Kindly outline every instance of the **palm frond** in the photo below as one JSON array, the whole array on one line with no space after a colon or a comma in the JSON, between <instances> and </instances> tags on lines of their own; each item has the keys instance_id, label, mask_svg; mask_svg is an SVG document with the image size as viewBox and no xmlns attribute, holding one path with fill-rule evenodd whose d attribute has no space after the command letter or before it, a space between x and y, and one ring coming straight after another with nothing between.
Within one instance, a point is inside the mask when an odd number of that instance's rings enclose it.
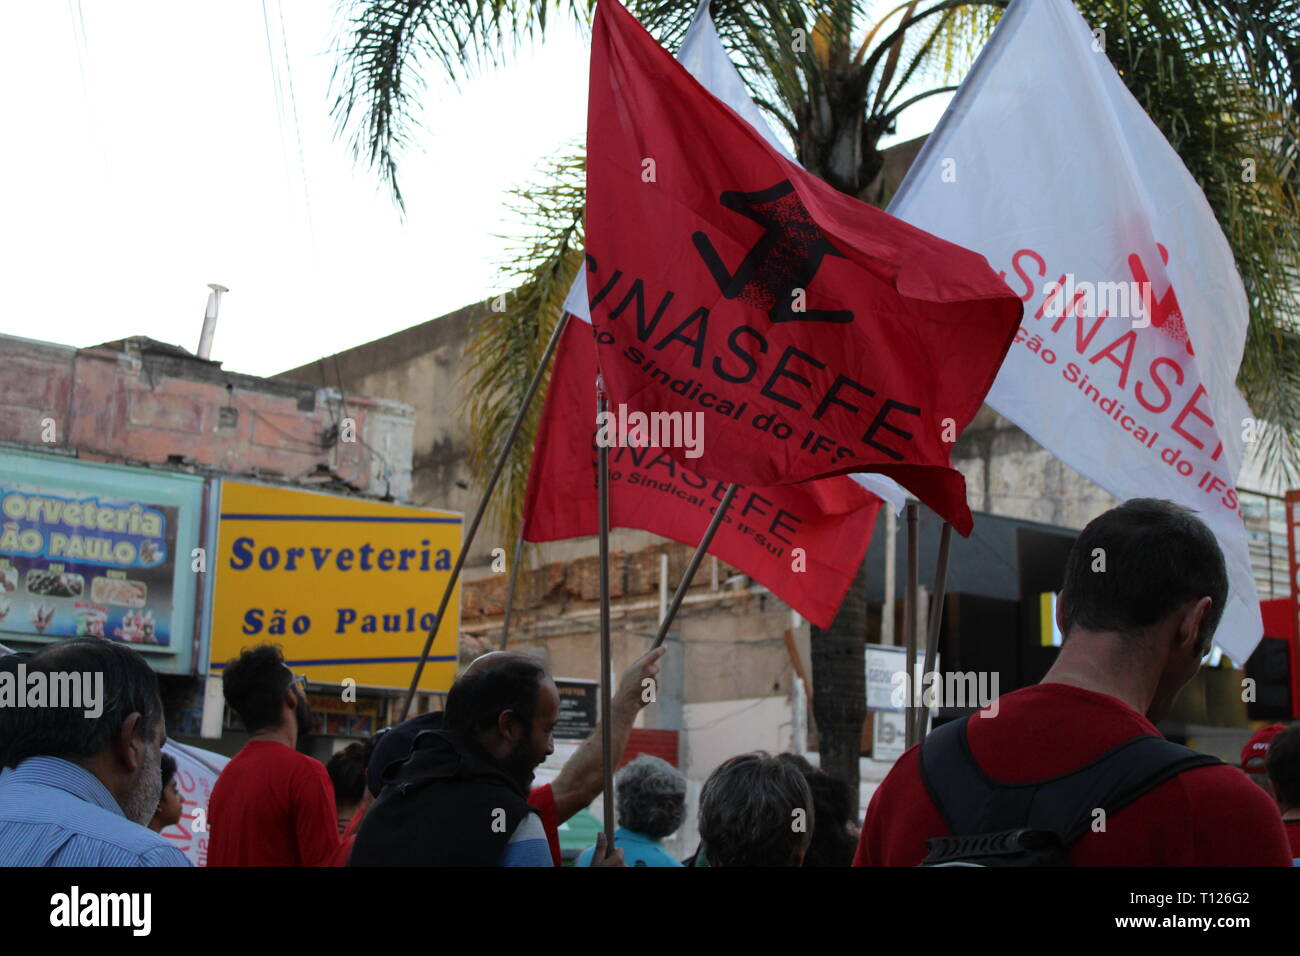
<instances>
[{"instance_id":1,"label":"palm frond","mask_svg":"<svg viewBox=\"0 0 1300 956\"><path fill-rule=\"evenodd\" d=\"M1276 8L1298 5L1196 0L1084 0L1080 10L1092 25L1106 30L1107 52L1126 84L1170 142L1204 192L1232 248L1247 295L1250 312L1247 339L1237 383L1261 426L1259 451L1265 466L1292 483L1300 479L1300 352L1296 321L1300 306L1300 185L1296 175L1296 148L1300 140L1295 91L1300 89L1300 20L1293 15L1287 27L1276 16ZM1289 47L1297 54L1290 63L1273 54Z\"/></svg>"},{"instance_id":2,"label":"palm frond","mask_svg":"<svg viewBox=\"0 0 1300 956\"><path fill-rule=\"evenodd\" d=\"M405 206L398 180L398 161L418 128L419 97L428 87L427 69L434 63L444 77L459 81L478 68L501 64L513 54L523 40L541 39L557 15L567 14L584 23L595 0L343 0L346 25L334 42L338 57L331 79L334 100L331 110L337 136L348 140L355 159L376 168L400 209Z\"/></svg>"},{"instance_id":3,"label":"palm frond","mask_svg":"<svg viewBox=\"0 0 1300 956\"><path fill-rule=\"evenodd\" d=\"M471 437L469 463L476 480L483 485L501 452L501 448L561 312L562 304L582 262L585 189L585 159L575 151L547 162L535 184L515 189L510 207L520 221L521 233L500 264L503 310L490 312L476 328L467 349L462 379L464 411L468 414ZM519 437L507 461L490 516L505 542L513 542L521 524L530 461L545 394L545 381L538 397L530 406Z\"/></svg>"}]
</instances>

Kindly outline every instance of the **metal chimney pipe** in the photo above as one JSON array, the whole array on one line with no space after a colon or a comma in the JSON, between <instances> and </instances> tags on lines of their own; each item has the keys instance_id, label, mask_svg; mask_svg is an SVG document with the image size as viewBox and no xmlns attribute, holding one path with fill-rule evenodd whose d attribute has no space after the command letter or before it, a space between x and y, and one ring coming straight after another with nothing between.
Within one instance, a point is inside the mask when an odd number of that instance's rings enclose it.
<instances>
[{"instance_id":1,"label":"metal chimney pipe","mask_svg":"<svg viewBox=\"0 0 1300 956\"><path fill-rule=\"evenodd\" d=\"M221 295L229 291L225 286L213 283L207 285L211 291L209 297L205 314L197 355L201 359L209 359L218 315Z\"/></svg>"}]
</instances>

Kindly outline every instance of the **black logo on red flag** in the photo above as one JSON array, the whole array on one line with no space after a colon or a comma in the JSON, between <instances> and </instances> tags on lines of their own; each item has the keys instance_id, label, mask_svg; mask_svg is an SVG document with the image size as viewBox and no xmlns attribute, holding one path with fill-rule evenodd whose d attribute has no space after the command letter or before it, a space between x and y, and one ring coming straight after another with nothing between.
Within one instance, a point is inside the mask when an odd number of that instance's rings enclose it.
<instances>
[{"instance_id":1,"label":"black logo on red flag","mask_svg":"<svg viewBox=\"0 0 1300 956\"><path fill-rule=\"evenodd\" d=\"M843 257L812 219L789 179L768 188L754 192L724 191L719 199L723 206L763 226L764 233L746 254L734 273L730 272L706 234L698 231L691 236L694 244L725 298L740 299L754 308L765 311L773 323L798 321L811 322L848 323L855 317L851 310L795 309L796 301L804 297L825 256Z\"/></svg>"}]
</instances>

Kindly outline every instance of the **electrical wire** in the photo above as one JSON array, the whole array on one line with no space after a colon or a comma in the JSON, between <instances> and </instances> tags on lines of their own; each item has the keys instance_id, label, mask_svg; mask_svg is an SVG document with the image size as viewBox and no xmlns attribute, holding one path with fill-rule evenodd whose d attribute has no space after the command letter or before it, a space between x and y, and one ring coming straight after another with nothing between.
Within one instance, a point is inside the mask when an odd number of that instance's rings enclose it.
<instances>
[{"instance_id":1,"label":"electrical wire","mask_svg":"<svg viewBox=\"0 0 1300 956\"><path fill-rule=\"evenodd\" d=\"M328 383L325 370L324 357L317 359L317 363L321 384L321 388L326 389L330 387ZM333 418L336 430L341 428L339 412L326 402L326 407ZM337 373L337 361L336 363L336 375Z\"/></svg>"},{"instance_id":2,"label":"electrical wire","mask_svg":"<svg viewBox=\"0 0 1300 956\"><path fill-rule=\"evenodd\" d=\"M321 443L315 443L309 442L282 429L266 416L260 414L256 408L243 402L231 391L228 398L230 404L244 409L255 419L260 420L283 437L302 446L311 448L318 453L325 450Z\"/></svg>"},{"instance_id":3,"label":"electrical wire","mask_svg":"<svg viewBox=\"0 0 1300 956\"><path fill-rule=\"evenodd\" d=\"M277 0L277 9L280 22L282 44L285 62L285 72L288 84L292 114L297 145L301 179L309 232L312 241L313 259L317 257L317 244L303 147L299 119L296 104L296 96L292 73L292 65L287 42L287 31L285 25L282 0Z\"/></svg>"},{"instance_id":4,"label":"electrical wire","mask_svg":"<svg viewBox=\"0 0 1300 956\"><path fill-rule=\"evenodd\" d=\"M87 36L81 0L68 0L69 16L70 16L87 120L90 130L90 138L94 146L94 152L102 165L103 181L106 187L110 180L110 175L107 152L104 148L100 127L91 96L87 65L89 57Z\"/></svg>"},{"instance_id":5,"label":"electrical wire","mask_svg":"<svg viewBox=\"0 0 1300 956\"><path fill-rule=\"evenodd\" d=\"M386 485L386 493L391 497L391 482L396 469L388 457L365 441L361 436L354 431L354 439L384 463L386 470L384 478ZM340 405L343 412L347 414L348 404L344 387L342 382L337 353L332 356L337 386L340 397ZM322 380L324 380L323 367L322 363ZM337 415L336 417L336 426L338 426Z\"/></svg>"},{"instance_id":6,"label":"electrical wire","mask_svg":"<svg viewBox=\"0 0 1300 956\"><path fill-rule=\"evenodd\" d=\"M778 696L777 691L769 691L767 694L736 710L720 716L702 724L682 727L680 732L694 732L709 729L719 724L739 716ZM780 678L794 667L788 661L771 683L779 684Z\"/></svg>"},{"instance_id":7,"label":"electrical wire","mask_svg":"<svg viewBox=\"0 0 1300 956\"><path fill-rule=\"evenodd\" d=\"M89 87L85 62L86 56L86 37L83 8L80 0L68 0L69 12L73 19L74 46L76 50L83 91L89 104Z\"/></svg>"},{"instance_id":8,"label":"electrical wire","mask_svg":"<svg viewBox=\"0 0 1300 956\"><path fill-rule=\"evenodd\" d=\"M279 72L275 57L271 36L269 13L267 7L267 0L261 0L265 35L277 118L282 159L282 172L284 176L286 195L288 191L288 178L289 162L284 139L285 117Z\"/></svg>"}]
</instances>

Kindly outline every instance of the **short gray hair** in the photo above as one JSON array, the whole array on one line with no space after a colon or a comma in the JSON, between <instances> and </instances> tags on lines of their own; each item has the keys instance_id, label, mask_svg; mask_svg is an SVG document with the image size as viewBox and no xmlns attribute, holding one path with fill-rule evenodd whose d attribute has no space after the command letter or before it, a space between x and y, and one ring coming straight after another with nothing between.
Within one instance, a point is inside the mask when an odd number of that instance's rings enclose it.
<instances>
[{"instance_id":1,"label":"short gray hair","mask_svg":"<svg viewBox=\"0 0 1300 956\"><path fill-rule=\"evenodd\" d=\"M618 774L616 784L618 819L620 827L657 839L667 836L679 828L685 816L686 778L679 770L660 758L642 753Z\"/></svg>"},{"instance_id":2,"label":"short gray hair","mask_svg":"<svg viewBox=\"0 0 1300 956\"><path fill-rule=\"evenodd\" d=\"M700 798L699 829L709 867L795 866L810 844L814 824L812 793L804 777L792 764L760 751L730 758L715 770L704 785ZM801 819L803 826L794 825ZM803 811L802 818L795 811Z\"/></svg>"}]
</instances>

